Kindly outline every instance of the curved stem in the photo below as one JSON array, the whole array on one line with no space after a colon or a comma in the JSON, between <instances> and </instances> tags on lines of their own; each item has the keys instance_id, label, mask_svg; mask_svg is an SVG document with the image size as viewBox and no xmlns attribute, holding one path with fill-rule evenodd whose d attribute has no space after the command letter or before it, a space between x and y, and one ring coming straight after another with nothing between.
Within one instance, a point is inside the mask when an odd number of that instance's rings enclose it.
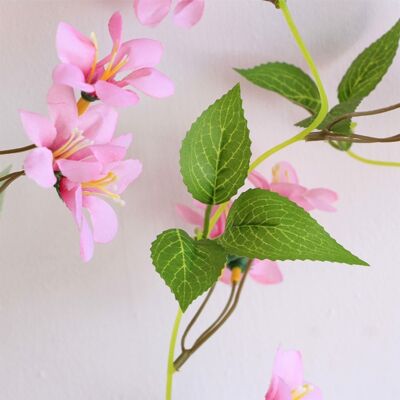
<instances>
[{"instance_id":1,"label":"curved stem","mask_svg":"<svg viewBox=\"0 0 400 400\"><path fill-rule=\"evenodd\" d=\"M346 153L351 157L359 161L367 164L379 166L394 167L400 167L400 162L381 161L368 159L361 156L349 150Z\"/></svg>"},{"instance_id":2,"label":"curved stem","mask_svg":"<svg viewBox=\"0 0 400 400\"><path fill-rule=\"evenodd\" d=\"M185 341L188 334L195 323L198 319L203 310L207 304L216 287L215 283L208 292L200 307L199 308L192 319L189 323L182 336L181 341L181 350L186 352L187 348L185 346Z\"/></svg>"},{"instance_id":3,"label":"curved stem","mask_svg":"<svg viewBox=\"0 0 400 400\"><path fill-rule=\"evenodd\" d=\"M33 149L37 146L33 144L31 145L30 145L18 148L11 149L5 150L0 151L0 155L12 154L16 153L25 152Z\"/></svg>"},{"instance_id":4,"label":"curved stem","mask_svg":"<svg viewBox=\"0 0 400 400\"><path fill-rule=\"evenodd\" d=\"M172 398L173 376L176 371L174 365L174 356L177 338L178 333L181 320L183 313L179 307L174 323L170 341L168 359L167 371L166 394L166 400L171 400Z\"/></svg>"},{"instance_id":5,"label":"curved stem","mask_svg":"<svg viewBox=\"0 0 400 400\"><path fill-rule=\"evenodd\" d=\"M204 217L204 223L203 228L202 239L206 239L208 237L209 233L210 218L212 209L212 205L207 205L207 206Z\"/></svg>"},{"instance_id":6,"label":"curved stem","mask_svg":"<svg viewBox=\"0 0 400 400\"><path fill-rule=\"evenodd\" d=\"M8 175L9 178L0 186L0 194L4 192L10 184L21 176L25 174L25 172L23 171L18 171L20 172L15 172L11 174Z\"/></svg>"},{"instance_id":7,"label":"curved stem","mask_svg":"<svg viewBox=\"0 0 400 400\"><path fill-rule=\"evenodd\" d=\"M400 108L400 103L396 103L396 104L389 106L381 108L368 111L364 111L348 113L341 116L335 119L331 122L327 128L327 130L331 130L332 127L338 123L342 121L347 119L351 119L355 117L369 116L384 113Z\"/></svg>"},{"instance_id":8,"label":"curved stem","mask_svg":"<svg viewBox=\"0 0 400 400\"><path fill-rule=\"evenodd\" d=\"M321 101L321 107L316 117L309 126L293 137L273 147L262 154L249 166L249 173L250 173L269 157L279 151L290 145L302 140L316 128L317 128L327 115L329 108L327 96L316 66L297 28L288 8L285 0L279 0L279 6L283 14L289 28L300 50L310 69L310 71L315 80L319 93ZM209 231L211 231L222 214L227 208L229 203L224 203L217 209L210 221Z\"/></svg>"},{"instance_id":9,"label":"curved stem","mask_svg":"<svg viewBox=\"0 0 400 400\"><path fill-rule=\"evenodd\" d=\"M313 132L308 135L305 139L307 141L316 141L333 140L343 142L359 143L363 144L374 143L389 143L396 142L400 141L400 133L389 137L384 138L374 137L352 133L351 136L347 136L336 133L326 129L319 132Z\"/></svg>"}]
</instances>

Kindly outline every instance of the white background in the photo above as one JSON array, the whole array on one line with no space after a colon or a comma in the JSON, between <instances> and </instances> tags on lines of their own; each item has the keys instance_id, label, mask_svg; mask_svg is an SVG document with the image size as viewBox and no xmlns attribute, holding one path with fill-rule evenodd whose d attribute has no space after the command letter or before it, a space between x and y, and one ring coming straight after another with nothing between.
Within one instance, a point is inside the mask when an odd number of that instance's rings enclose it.
<instances>
[{"instance_id":1,"label":"white background","mask_svg":"<svg viewBox=\"0 0 400 400\"><path fill-rule=\"evenodd\" d=\"M162 101L145 99L137 106L122 112L118 132L135 132L132 155L144 163L144 173L125 194L126 207L119 209L121 227L115 242L97 247L93 261L85 266L79 259L78 237L74 222L54 191L46 191L22 178L9 189L1 218L0 241L0 400L163 400L168 341L177 305L150 263L149 246L156 234L172 226L186 227L173 211L177 202L191 204L178 170L178 153L181 141L194 119L211 103L240 80L255 156L298 131L292 124L306 116L304 111L274 94L252 86L233 71L231 67L250 67L263 62L282 60L306 68L279 12L270 4L257 0L206 0L205 18L191 31L180 30L168 19L157 30L139 26L134 17L131 1L55 1L0 1L1 149L29 144L19 121L17 109L45 112L45 97L57 59L54 45L57 23L63 19L86 33L95 31L104 52L110 48L106 25L109 15L118 8L124 15L126 39L146 36L162 40L166 49L161 69L176 81L176 96ZM370 263L371 268L304 262L280 263L285 279L281 285L266 288L249 281L237 312L225 327L195 355L175 378L175 400L262 400L268 386L273 358L277 347L302 349L307 379L322 388L326 399L392 399L399 396L400 322L399 304L400 256L399 236L400 170L363 165L325 144L298 144L269 159L260 169L268 175L274 162L288 159L297 169L302 183L309 187L329 187L340 194L337 214L315 213L315 217L345 246ZM356 54L391 27L400 14L400 0L292 0L288 3L317 63L333 106L337 84ZM399 102L400 66L399 56L382 83L360 109L369 109ZM359 120L358 133L385 135L398 133L400 110L389 114ZM354 149L364 156L399 161L399 145L360 145ZM228 288L221 284L207 318L212 318L228 296ZM11 159L19 169L22 157L2 157L4 167Z\"/></svg>"}]
</instances>

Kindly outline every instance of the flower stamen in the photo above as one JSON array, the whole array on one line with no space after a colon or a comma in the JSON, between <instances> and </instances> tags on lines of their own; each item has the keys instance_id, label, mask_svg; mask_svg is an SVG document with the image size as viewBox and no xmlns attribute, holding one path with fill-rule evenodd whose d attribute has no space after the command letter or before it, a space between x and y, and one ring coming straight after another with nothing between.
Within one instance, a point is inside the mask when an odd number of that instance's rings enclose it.
<instances>
[{"instance_id":1,"label":"flower stamen","mask_svg":"<svg viewBox=\"0 0 400 400\"><path fill-rule=\"evenodd\" d=\"M300 387L297 389L291 391L292 400L300 400L304 398L307 395L314 390L314 387L312 385L308 384L304 384L304 385Z\"/></svg>"},{"instance_id":2,"label":"flower stamen","mask_svg":"<svg viewBox=\"0 0 400 400\"><path fill-rule=\"evenodd\" d=\"M105 197L112 200L121 205L125 204L123 200L121 199L120 195L109 190L107 187L118 180L118 178L113 172L109 172L106 176L100 179L94 181L86 182L81 184L83 190L83 194L87 196L91 196L96 195L100 196Z\"/></svg>"}]
</instances>

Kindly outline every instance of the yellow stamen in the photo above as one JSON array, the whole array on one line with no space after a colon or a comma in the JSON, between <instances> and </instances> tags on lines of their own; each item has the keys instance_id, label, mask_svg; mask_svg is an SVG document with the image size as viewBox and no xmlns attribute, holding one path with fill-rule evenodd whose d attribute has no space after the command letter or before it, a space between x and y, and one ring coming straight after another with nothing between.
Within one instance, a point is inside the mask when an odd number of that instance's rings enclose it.
<instances>
[{"instance_id":1,"label":"yellow stamen","mask_svg":"<svg viewBox=\"0 0 400 400\"><path fill-rule=\"evenodd\" d=\"M91 68L89 75L87 79L88 83L91 83L92 79L93 79L97 64L98 58L98 44L96 36L94 32L92 32L90 36L93 44L95 48L95 55Z\"/></svg>"},{"instance_id":2,"label":"yellow stamen","mask_svg":"<svg viewBox=\"0 0 400 400\"><path fill-rule=\"evenodd\" d=\"M273 167L272 170L273 179L272 180L273 183L278 183L279 181L279 173L280 167L281 166L277 165Z\"/></svg>"},{"instance_id":3,"label":"yellow stamen","mask_svg":"<svg viewBox=\"0 0 400 400\"><path fill-rule=\"evenodd\" d=\"M112 192L106 187L118 180L118 178L113 172L109 172L106 176L98 180L82 183L83 193L84 195L89 196L97 195L111 199L120 204L123 205L125 204L118 194ZM93 191L89 190L84 189L93 189Z\"/></svg>"},{"instance_id":4,"label":"yellow stamen","mask_svg":"<svg viewBox=\"0 0 400 400\"><path fill-rule=\"evenodd\" d=\"M314 387L312 385L306 384L299 388L291 391L292 400L300 400L304 398L307 395L314 390Z\"/></svg>"},{"instance_id":5,"label":"yellow stamen","mask_svg":"<svg viewBox=\"0 0 400 400\"><path fill-rule=\"evenodd\" d=\"M239 282L241 278L242 272L240 267L234 267L232 270L231 278L231 282L233 283L237 283Z\"/></svg>"}]
</instances>

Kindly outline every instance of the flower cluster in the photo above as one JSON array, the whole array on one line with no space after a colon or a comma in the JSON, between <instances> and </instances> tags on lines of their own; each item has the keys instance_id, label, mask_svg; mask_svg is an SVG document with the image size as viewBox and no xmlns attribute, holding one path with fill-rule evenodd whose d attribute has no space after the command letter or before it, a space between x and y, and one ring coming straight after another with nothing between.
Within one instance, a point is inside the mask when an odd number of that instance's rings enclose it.
<instances>
[{"instance_id":1,"label":"flower cluster","mask_svg":"<svg viewBox=\"0 0 400 400\"><path fill-rule=\"evenodd\" d=\"M307 211L317 210L328 211L336 211L332 204L337 201L338 197L336 193L330 189L322 188L307 189L299 184L299 180L295 169L287 162L281 162L272 167L272 178L271 182L260 173L254 170L249 176L249 181L255 187L275 192L283 196L288 198ZM280 283L283 278L278 265L275 261L265 260L254 260L251 267L249 274L256 282L267 285ZM206 206L194 200L194 206L202 212L198 212L185 205L179 204L176 208L179 215L187 222L197 227L201 227L203 222L203 216ZM227 216L230 207L230 203L226 210L217 221L210 234L210 238L215 238L223 234L225 228ZM232 270L227 266L224 270L220 280L225 283L231 283ZM216 205L211 212L213 216L217 209Z\"/></svg>"},{"instance_id":2,"label":"flower cluster","mask_svg":"<svg viewBox=\"0 0 400 400\"><path fill-rule=\"evenodd\" d=\"M49 117L22 110L20 116L25 132L36 147L25 157L24 170L26 175L43 188L56 188L61 198L71 212L80 232L81 257L88 262L92 257L95 243L107 243L115 237L118 227L117 214L106 200L124 204L120 196L131 182L141 174L142 166L138 160L126 159L127 152L132 140L132 133L114 136L119 114L113 107L135 105L139 99L136 93L125 87L129 85L153 97L160 98L171 95L174 90L173 83L164 75L153 67L160 62L163 50L159 42L147 39L135 39L122 43L122 16L117 12L109 19L109 30L112 41L112 52L102 59L98 60L98 46L94 33L89 39L66 23L60 23L57 32L57 51L61 62L54 70L53 77L54 83L48 92L47 101ZM75 97L74 88L82 92L79 102ZM89 107L95 100L102 100L99 104Z\"/></svg>"}]
</instances>

